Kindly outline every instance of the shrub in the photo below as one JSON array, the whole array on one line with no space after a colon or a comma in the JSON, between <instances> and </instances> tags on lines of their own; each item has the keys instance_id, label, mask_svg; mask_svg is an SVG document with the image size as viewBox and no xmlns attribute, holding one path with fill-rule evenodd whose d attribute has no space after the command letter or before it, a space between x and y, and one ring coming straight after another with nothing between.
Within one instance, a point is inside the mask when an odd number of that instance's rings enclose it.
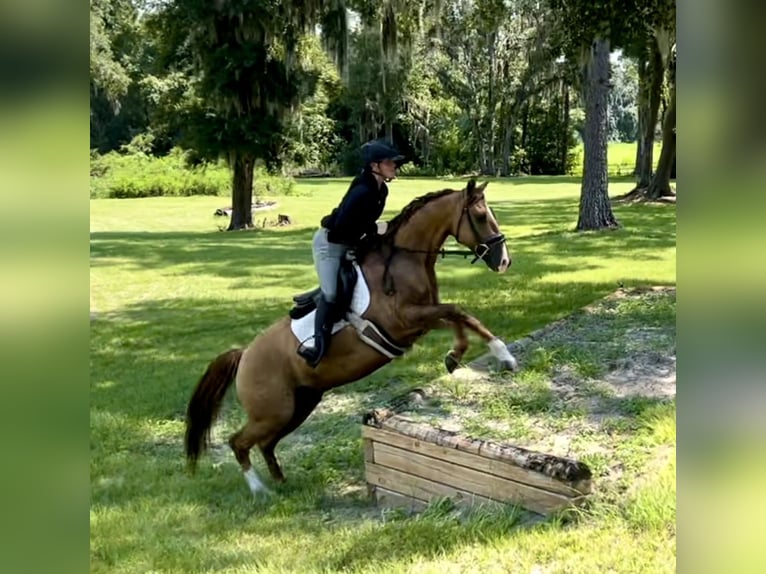
<instances>
[{"instance_id":1,"label":"shrub","mask_svg":"<svg viewBox=\"0 0 766 574\"><path fill-rule=\"evenodd\" d=\"M257 197L280 196L288 196L295 194L295 184L292 178L271 174L263 167L260 166L255 169L253 185L253 195Z\"/></svg>"},{"instance_id":2,"label":"shrub","mask_svg":"<svg viewBox=\"0 0 766 574\"><path fill-rule=\"evenodd\" d=\"M90 198L127 198L204 195L227 196L231 194L231 172L224 162L211 163L189 166L187 155L179 149L173 149L169 155L162 157L155 157L134 149L133 153L123 153L111 152L102 156L95 153L91 153L90 182ZM279 195L289 195L294 192L293 180L270 174L264 168L260 167L255 170L253 192L256 197Z\"/></svg>"}]
</instances>

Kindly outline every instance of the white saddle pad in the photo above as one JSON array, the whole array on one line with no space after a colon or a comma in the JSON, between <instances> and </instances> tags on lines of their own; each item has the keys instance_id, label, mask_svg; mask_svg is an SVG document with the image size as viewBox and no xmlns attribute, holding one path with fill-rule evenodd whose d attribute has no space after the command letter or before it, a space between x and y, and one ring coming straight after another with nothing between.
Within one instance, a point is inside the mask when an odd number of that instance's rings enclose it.
<instances>
[{"instance_id":1,"label":"white saddle pad","mask_svg":"<svg viewBox=\"0 0 766 574\"><path fill-rule=\"evenodd\" d=\"M366 311L370 303L370 292L361 269L356 262L352 263L357 272L358 277L352 297L350 308L353 312L360 316ZM314 348L314 326L316 309L302 318L291 320L291 328L292 332L299 342L310 348ZM347 320L341 320L334 324L332 332L334 334L349 324Z\"/></svg>"}]
</instances>

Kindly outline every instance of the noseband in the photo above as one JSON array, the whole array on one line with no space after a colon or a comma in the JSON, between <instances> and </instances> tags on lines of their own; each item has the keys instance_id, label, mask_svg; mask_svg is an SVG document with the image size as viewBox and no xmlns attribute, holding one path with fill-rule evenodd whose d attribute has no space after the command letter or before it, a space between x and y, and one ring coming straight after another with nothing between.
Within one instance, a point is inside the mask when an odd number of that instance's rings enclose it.
<instances>
[{"instance_id":1,"label":"noseband","mask_svg":"<svg viewBox=\"0 0 766 574\"><path fill-rule=\"evenodd\" d=\"M477 244L472 251L474 258L470 263L473 264L480 260L484 260L484 258L492 249L496 245L505 242L505 236L501 233L494 234L483 240L480 234L476 223L470 212L470 208L478 199L474 196L471 201L467 201L463 208L457 227L458 233L464 216L467 218ZM488 208L494 217L494 213L490 207Z\"/></svg>"}]
</instances>

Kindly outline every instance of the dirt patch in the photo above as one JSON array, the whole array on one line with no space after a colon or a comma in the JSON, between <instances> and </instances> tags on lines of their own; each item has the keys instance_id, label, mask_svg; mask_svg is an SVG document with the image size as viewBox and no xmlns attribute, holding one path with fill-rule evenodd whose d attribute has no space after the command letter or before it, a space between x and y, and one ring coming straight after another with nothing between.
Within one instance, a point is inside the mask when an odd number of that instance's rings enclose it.
<instances>
[{"instance_id":1,"label":"dirt patch","mask_svg":"<svg viewBox=\"0 0 766 574\"><path fill-rule=\"evenodd\" d=\"M404 407L401 412L419 421L476 438L504 442L557 455L575 458L588 463L596 476L619 478L627 467L639 465L641 446L631 449L642 429L652 424L653 416L674 400L676 387L675 288L650 288L618 291L507 346L519 361L520 371L510 374L493 372L492 358L486 356L424 387L426 399Z\"/></svg>"}]
</instances>

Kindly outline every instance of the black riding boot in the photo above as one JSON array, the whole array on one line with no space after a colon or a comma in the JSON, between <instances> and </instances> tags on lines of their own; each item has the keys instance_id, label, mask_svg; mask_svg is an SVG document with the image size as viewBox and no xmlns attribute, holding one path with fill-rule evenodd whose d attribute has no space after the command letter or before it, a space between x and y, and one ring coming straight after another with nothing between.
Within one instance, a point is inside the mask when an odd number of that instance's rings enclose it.
<instances>
[{"instance_id":1,"label":"black riding boot","mask_svg":"<svg viewBox=\"0 0 766 574\"><path fill-rule=\"evenodd\" d=\"M298 349L298 354L305 359L311 368L316 368L322 358L326 353L329 347L332 333L332 328L334 320L334 303L328 303L323 296L319 296L315 318L315 327L314 346L313 348L302 346Z\"/></svg>"}]
</instances>

